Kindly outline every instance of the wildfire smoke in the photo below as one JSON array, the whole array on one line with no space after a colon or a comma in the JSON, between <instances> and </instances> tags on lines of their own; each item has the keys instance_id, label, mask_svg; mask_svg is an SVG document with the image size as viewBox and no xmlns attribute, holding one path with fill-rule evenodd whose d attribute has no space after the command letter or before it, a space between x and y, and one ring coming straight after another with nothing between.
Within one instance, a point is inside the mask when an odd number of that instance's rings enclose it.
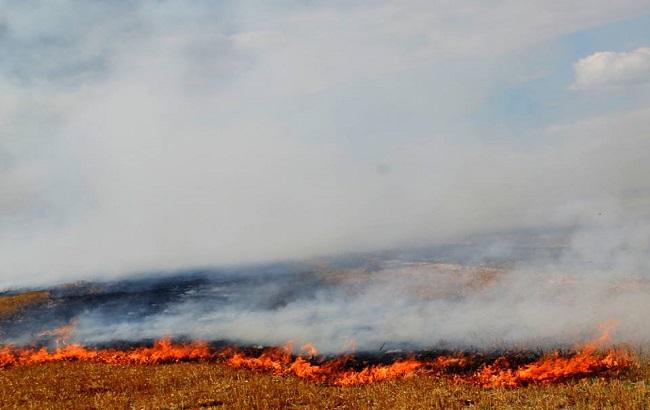
<instances>
[{"instance_id":1,"label":"wildfire smoke","mask_svg":"<svg viewBox=\"0 0 650 410\"><path fill-rule=\"evenodd\" d=\"M476 367L483 360L478 357L466 354L449 355L432 358L420 358L412 357L400 358L388 364L377 364L359 363L353 355L342 355L331 358L319 357L317 350L311 345L303 346L299 354L294 356L291 345L267 348L257 355L238 348L211 349L207 342L174 343L168 338L158 340L150 347L140 347L129 349L92 349L76 344L69 345L59 341L55 349L37 348L15 348L8 346L0 347L0 369L11 367L66 361L80 361L121 365L155 365L179 362L215 362L234 368L265 372L283 376L292 376L315 383L339 386L354 386L420 375L439 376L448 376L459 383L470 383L488 388L501 387L516 387L533 383L554 383L574 378L617 373L630 368L635 362L633 355L626 349L600 349L608 339L611 325L607 324L601 327L602 335L568 355L554 352L532 362L513 367L507 356L502 356L491 362L484 362Z\"/></svg>"}]
</instances>

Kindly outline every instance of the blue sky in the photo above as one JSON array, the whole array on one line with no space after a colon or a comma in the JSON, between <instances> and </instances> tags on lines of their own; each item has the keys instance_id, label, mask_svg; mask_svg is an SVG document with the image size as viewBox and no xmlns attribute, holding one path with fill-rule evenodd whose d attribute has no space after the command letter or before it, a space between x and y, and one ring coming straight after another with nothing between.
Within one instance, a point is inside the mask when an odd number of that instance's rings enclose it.
<instances>
[{"instance_id":1,"label":"blue sky","mask_svg":"<svg viewBox=\"0 0 650 410\"><path fill-rule=\"evenodd\" d=\"M572 119L628 109L647 103L647 94L641 95L631 91L617 95L584 96L571 91L569 87L573 81L573 63L579 59L604 50L630 51L647 45L650 34L650 14L645 13L636 17L610 23L586 30L582 30L562 36L544 45L547 50L545 59L541 62L538 56L539 50L524 51L523 55L514 56L513 59L545 66L547 71L538 78L511 86L503 84L489 97L489 101L477 110L475 119L481 127L489 127L496 123L500 125L498 132L510 131L515 134L521 134L531 127L540 127L559 121L571 121Z\"/></svg>"},{"instance_id":2,"label":"blue sky","mask_svg":"<svg viewBox=\"0 0 650 410\"><path fill-rule=\"evenodd\" d=\"M489 233L606 224L635 227L621 241L648 237L646 203L650 191L647 130L650 123L650 4L646 1L497 1L255 2L60 2L0 2L0 258L7 262L0 275L7 283L127 273L133 271L260 261L468 240ZM593 218L607 208L608 220Z\"/></svg>"}]
</instances>

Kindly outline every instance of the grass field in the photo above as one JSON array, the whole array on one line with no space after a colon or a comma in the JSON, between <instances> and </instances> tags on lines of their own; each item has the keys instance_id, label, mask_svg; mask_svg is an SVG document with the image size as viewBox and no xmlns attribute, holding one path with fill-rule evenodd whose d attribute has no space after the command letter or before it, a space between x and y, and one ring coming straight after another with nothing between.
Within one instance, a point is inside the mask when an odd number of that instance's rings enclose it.
<instances>
[{"instance_id":1,"label":"grass field","mask_svg":"<svg viewBox=\"0 0 650 410\"><path fill-rule=\"evenodd\" d=\"M153 366L137 365L122 366L76 362L67 362L10 368L0 371L0 408L52 409L108 409L112 408L147 409L189 409L212 408L265 409L301 408L310 409L324 408L339 409L373 408L382 409L452 409L469 407L480 409L499 408L522 409L650 409L650 363L645 358L637 368L624 377L613 379L591 378L554 385L539 385L513 389L491 389L455 383L448 379L422 376L355 387L334 387L311 384L291 377L281 377L242 370L235 370L219 364L185 363Z\"/></svg>"},{"instance_id":2,"label":"grass field","mask_svg":"<svg viewBox=\"0 0 650 410\"><path fill-rule=\"evenodd\" d=\"M219 363L187 363L148 365L118 365L92 362L70 361L8 367L0 370L0 408L35 409L192 409L215 408L252 409L284 409L289 408L312 409L362 409L366 408L387 409L452 409L465 408L488 409L496 408L517 409L650 409L650 354L637 352L638 364L624 374L611 378L592 377L548 385L530 385L525 387L491 389L454 381L448 376L436 377L423 375L353 387L337 387L311 383L288 376L278 376L246 370L238 370ZM20 295L0 296L0 318L19 314L24 307L48 300L48 292L31 292Z\"/></svg>"},{"instance_id":3,"label":"grass field","mask_svg":"<svg viewBox=\"0 0 650 410\"><path fill-rule=\"evenodd\" d=\"M45 291L33 291L12 295L0 295L0 319L10 316L18 312L22 308L31 304L42 302L49 298L49 292Z\"/></svg>"}]
</instances>

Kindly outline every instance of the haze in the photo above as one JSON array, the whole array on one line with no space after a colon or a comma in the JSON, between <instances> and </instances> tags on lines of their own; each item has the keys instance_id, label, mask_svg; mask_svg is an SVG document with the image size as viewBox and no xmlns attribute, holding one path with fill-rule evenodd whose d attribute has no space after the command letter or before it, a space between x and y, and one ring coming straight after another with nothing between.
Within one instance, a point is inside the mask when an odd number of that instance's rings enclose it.
<instances>
[{"instance_id":1,"label":"haze","mask_svg":"<svg viewBox=\"0 0 650 410\"><path fill-rule=\"evenodd\" d=\"M598 269L647 275L650 197L650 3L646 1L547 1L516 3L498 1L258 2L62 2L0 1L0 288L119 277L137 272L238 264L472 241L480 237L518 232L569 232L562 244Z\"/></svg>"}]
</instances>

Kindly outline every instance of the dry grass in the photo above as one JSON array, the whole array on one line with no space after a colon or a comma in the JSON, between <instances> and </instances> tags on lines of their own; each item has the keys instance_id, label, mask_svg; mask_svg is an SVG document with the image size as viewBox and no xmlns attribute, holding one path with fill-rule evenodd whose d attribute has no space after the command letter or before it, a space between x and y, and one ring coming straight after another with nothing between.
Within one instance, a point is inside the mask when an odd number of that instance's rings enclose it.
<instances>
[{"instance_id":1,"label":"dry grass","mask_svg":"<svg viewBox=\"0 0 650 410\"><path fill-rule=\"evenodd\" d=\"M486 409L650 409L650 355L644 353L638 368L619 378L610 379L596 378L571 381L565 384L551 385L537 385L514 389L485 389L480 387L455 383L449 379L423 376L356 387L335 387L311 384L291 377L281 377L230 368L220 364L190 363L151 366L141 365L122 366L83 362L62 362L29 366L21 366L0 370L0 408L35 409L190 409L213 408L254 409L367 409L456 409L463 408ZM19 313L24 306L49 300L48 292L30 292L11 296L0 296L0 319Z\"/></svg>"},{"instance_id":2,"label":"dry grass","mask_svg":"<svg viewBox=\"0 0 650 410\"><path fill-rule=\"evenodd\" d=\"M32 304L42 302L50 298L49 292L45 291L33 291L31 292L27 292L15 295L4 295L0 296L0 319L4 317L10 316L18 312L22 308Z\"/></svg>"},{"instance_id":3,"label":"dry grass","mask_svg":"<svg viewBox=\"0 0 650 410\"><path fill-rule=\"evenodd\" d=\"M241 370L234 370L219 364L195 364L187 363L152 366L135 365L123 366L75 362L66 362L13 368L0 371L0 408L55 409L108 409L113 408L146 409L187 409L210 408L261 409L311 408L350 409L452 409L469 407L479 409L505 408L510 409L650 409L650 365L646 359L637 370L623 378L609 380L598 378L573 381L566 384L508 389L487 390L479 387L455 384L449 380L426 377L418 377L357 387L330 387L311 384L289 377L280 377Z\"/></svg>"}]
</instances>

